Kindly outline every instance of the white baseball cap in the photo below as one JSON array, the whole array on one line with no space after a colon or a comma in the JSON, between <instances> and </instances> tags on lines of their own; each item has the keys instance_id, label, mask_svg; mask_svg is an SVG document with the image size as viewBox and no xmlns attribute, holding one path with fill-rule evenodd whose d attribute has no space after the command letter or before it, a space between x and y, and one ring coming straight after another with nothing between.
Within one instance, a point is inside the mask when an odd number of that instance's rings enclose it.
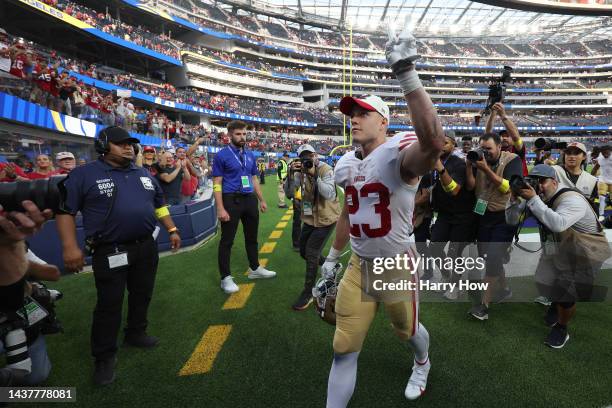
<instances>
[{"instance_id":1,"label":"white baseball cap","mask_svg":"<svg viewBox=\"0 0 612 408\"><path fill-rule=\"evenodd\" d=\"M579 142L572 142L568 144L566 150L572 147L576 148L587 154L587 150L584 144Z\"/></svg>"},{"instance_id":2,"label":"white baseball cap","mask_svg":"<svg viewBox=\"0 0 612 408\"><path fill-rule=\"evenodd\" d=\"M380 97L373 95L364 95L359 97L345 96L340 102L339 108L342 113L346 115L350 115L355 105L357 105L368 111L375 111L377 112L389 121L389 108L385 102Z\"/></svg>"},{"instance_id":3,"label":"white baseball cap","mask_svg":"<svg viewBox=\"0 0 612 408\"><path fill-rule=\"evenodd\" d=\"M56 154L56 161L57 161L69 158L71 159L75 159L74 155L70 152L60 152Z\"/></svg>"},{"instance_id":4,"label":"white baseball cap","mask_svg":"<svg viewBox=\"0 0 612 408\"><path fill-rule=\"evenodd\" d=\"M311 152L316 154L316 152L314 148L310 145L308 144L304 144L300 146L297 151L298 156L302 156L300 155L304 152Z\"/></svg>"}]
</instances>

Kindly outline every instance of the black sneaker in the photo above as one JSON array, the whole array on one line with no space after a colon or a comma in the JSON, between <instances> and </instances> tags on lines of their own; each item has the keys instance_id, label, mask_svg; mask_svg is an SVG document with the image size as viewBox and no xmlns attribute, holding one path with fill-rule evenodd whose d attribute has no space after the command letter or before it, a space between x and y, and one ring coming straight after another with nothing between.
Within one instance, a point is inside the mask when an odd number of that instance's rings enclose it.
<instances>
[{"instance_id":1,"label":"black sneaker","mask_svg":"<svg viewBox=\"0 0 612 408\"><path fill-rule=\"evenodd\" d=\"M116 357L112 357L104 360L97 360L95 363L95 369L93 379L95 386L105 386L110 384L114 382L116 377L115 374Z\"/></svg>"},{"instance_id":2,"label":"black sneaker","mask_svg":"<svg viewBox=\"0 0 612 408\"><path fill-rule=\"evenodd\" d=\"M502 303L502 302L511 298L513 294L511 288L507 287L503 289L497 292L496 291L495 297L493 300L494 303Z\"/></svg>"},{"instance_id":3,"label":"black sneaker","mask_svg":"<svg viewBox=\"0 0 612 408\"><path fill-rule=\"evenodd\" d=\"M144 333L136 335L126 335L124 341L124 345L129 346L140 348L152 348L158 345L159 341L158 337L150 336Z\"/></svg>"},{"instance_id":4,"label":"black sneaker","mask_svg":"<svg viewBox=\"0 0 612 408\"><path fill-rule=\"evenodd\" d=\"M300 296L296 302L292 305L292 308L297 311L302 311L308 308L308 306L312 303L313 299L311 294L304 291Z\"/></svg>"},{"instance_id":5,"label":"black sneaker","mask_svg":"<svg viewBox=\"0 0 612 408\"><path fill-rule=\"evenodd\" d=\"M558 349L563 348L569 339L569 335L566 328L562 327L558 324L555 324L552 328L544 343L546 345L552 348Z\"/></svg>"},{"instance_id":6,"label":"black sneaker","mask_svg":"<svg viewBox=\"0 0 612 408\"><path fill-rule=\"evenodd\" d=\"M468 314L479 320L483 321L488 319L488 308L483 304L479 304L474 306L469 310Z\"/></svg>"},{"instance_id":7,"label":"black sneaker","mask_svg":"<svg viewBox=\"0 0 612 408\"><path fill-rule=\"evenodd\" d=\"M0 368L0 387L8 387L12 385L13 379L12 370L8 368L4 367L5 368Z\"/></svg>"},{"instance_id":8,"label":"black sneaker","mask_svg":"<svg viewBox=\"0 0 612 408\"><path fill-rule=\"evenodd\" d=\"M558 321L558 313L557 309L555 305L551 305L553 306L549 306L546 315L544 316L544 320L545 324L549 327L552 327L556 325Z\"/></svg>"}]
</instances>

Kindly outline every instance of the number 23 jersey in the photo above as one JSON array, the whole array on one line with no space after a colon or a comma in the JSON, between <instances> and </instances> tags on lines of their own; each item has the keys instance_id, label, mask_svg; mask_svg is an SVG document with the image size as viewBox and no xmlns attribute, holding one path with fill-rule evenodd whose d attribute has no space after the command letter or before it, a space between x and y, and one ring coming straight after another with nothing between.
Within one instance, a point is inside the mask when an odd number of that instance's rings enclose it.
<instances>
[{"instance_id":1,"label":"number 23 jersey","mask_svg":"<svg viewBox=\"0 0 612 408\"><path fill-rule=\"evenodd\" d=\"M400 152L418 139L413 133L402 132L389 139L363 159L356 156L355 151L348 152L339 160L335 168L335 182L345 189L345 199L349 214L351 247L354 253L363 258L390 257L405 253L414 240L411 236L413 228L412 221L415 200L418 184L408 185L402 179L400 173Z\"/></svg>"}]
</instances>

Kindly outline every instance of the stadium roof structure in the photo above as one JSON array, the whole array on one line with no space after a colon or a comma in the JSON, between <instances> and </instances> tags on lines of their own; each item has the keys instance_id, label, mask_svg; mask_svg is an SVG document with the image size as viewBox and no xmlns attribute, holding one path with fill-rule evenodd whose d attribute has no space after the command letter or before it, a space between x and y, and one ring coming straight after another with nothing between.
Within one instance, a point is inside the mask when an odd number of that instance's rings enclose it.
<instances>
[{"instance_id":1,"label":"stadium roof structure","mask_svg":"<svg viewBox=\"0 0 612 408\"><path fill-rule=\"evenodd\" d=\"M398 27L409 24L419 38L459 38L463 40L493 38L497 41L521 42L532 41L555 41L559 39L563 42L609 39L612 37L612 0L603 0L604 4L589 14L597 13L601 15L580 15L580 11L562 8L552 8L549 3L558 3L557 0L478 0L484 3L465 0L220 0L224 3L242 6L248 5L251 10L274 16L271 10L283 10L285 18L294 13L300 17L298 21L306 25L310 20L313 26L321 27L334 21L336 27L346 29L350 27L353 31L370 33L379 32L391 24ZM507 7L525 7L519 3L527 2L538 3L537 9L543 9L547 12L527 11ZM505 8L483 2L502 4Z\"/></svg>"}]
</instances>

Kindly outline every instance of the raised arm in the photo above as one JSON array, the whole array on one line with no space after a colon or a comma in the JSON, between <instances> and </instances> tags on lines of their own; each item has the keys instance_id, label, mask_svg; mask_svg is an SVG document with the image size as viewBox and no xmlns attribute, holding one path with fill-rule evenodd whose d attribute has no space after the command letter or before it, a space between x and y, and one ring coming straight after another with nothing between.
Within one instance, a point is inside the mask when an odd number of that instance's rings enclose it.
<instances>
[{"instance_id":1,"label":"raised arm","mask_svg":"<svg viewBox=\"0 0 612 408\"><path fill-rule=\"evenodd\" d=\"M416 182L415 177L425 174L433 169L435 164L441 153L444 142L444 133L431 99L423 87L416 71L414 62L419 58L416 48L416 40L406 26L398 35L389 25L389 38L385 50L388 63L399 82L408 105L418 142L403 150L401 166L402 178L408 183L412 184Z\"/></svg>"}]
</instances>

